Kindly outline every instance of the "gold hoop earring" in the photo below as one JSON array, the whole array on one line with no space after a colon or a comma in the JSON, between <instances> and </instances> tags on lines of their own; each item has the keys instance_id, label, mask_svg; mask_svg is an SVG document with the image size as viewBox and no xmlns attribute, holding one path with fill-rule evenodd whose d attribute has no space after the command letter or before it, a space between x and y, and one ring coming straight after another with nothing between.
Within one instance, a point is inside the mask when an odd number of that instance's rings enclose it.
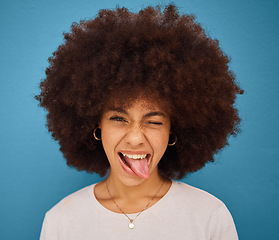
<instances>
[{"instance_id":1,"label":"gold hoop earring","mask_svg":"<svg viewBox=\"0 0 279 240\"><path fill-rule=\"evenodd\" d=\"M177 136L175 134L171 133L170 136L172 135L174 138L174 142L172 143L168 143L168 146L174 146L177 142Z\"/></svg>"},{"instance_id":2,"label":"gold hoop earring","mask_svg":"<svg viewBox=\"0 0 279 240\"><path fill-rule=\"evenodd\" d=\"M96 127L93 132L93 135L96 140L99 141L101 140L101 136L99 139L96 135L96 133L97 129L101 129L98 127Z\"/></svg>"}]
</instances>

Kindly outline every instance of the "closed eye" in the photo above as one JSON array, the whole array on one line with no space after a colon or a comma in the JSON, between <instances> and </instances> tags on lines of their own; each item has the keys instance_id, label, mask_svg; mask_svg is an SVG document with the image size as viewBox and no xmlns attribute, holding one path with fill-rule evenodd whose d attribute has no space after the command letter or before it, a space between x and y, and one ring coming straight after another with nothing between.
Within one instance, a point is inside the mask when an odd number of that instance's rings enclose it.
<instances>
[{"instance_id":1,"label":"closed eye","mask_svg":"<svg viewBox=\"0 0 279 240\"><path fill-rule=\"evenodd\" d=\"M163 123L162 122L158 122L150 121L147 123L157 125L163 125Z\"/></svg>"}]
</instances>

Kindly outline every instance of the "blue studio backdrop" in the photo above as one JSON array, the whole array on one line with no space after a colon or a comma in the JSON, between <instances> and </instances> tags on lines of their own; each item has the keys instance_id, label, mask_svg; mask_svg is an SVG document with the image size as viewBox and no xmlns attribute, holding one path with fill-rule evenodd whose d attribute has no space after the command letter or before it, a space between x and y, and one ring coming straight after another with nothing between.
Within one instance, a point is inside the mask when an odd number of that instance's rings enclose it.
<instances>
[{"instance_id":1,"label":"blue studio backdrop","mask_svg":"<svg viewBox=\"0 0 279 240\"><path fill-rule=\"evenodd\" d=\"M0 51L0 97L1 101L0 120L1 133L0 144L0 240L38 239L45 212L65 196L83 187L101 180L97 174L89 174L67 167L57 143L53 141L45 126L45 112L37 106L34 96L39 93L39 83L45 76L44 70L48 65L47 59L63 41L62 32L69 31L72 22L96 16L99 9L113 8L117 5L126 7L133 11L137 11L145 6L170 3L165 1L127 0L78 0L14 0L8 1L0 0ZM278 20L279 1L241 0L173 0L181 12L194 13L212 37L219 39L221 47L232 59L230 66L237 76L237 80L246 93L236 100L242 120L242 132L235 138L230 138L230 145L216 156L216 162L209 164L199 172L187 176L182 181L206 190L224 201L233 215L240 239L245 240L279 239L279 220L278 215L279 183L278 178L279 158L278 118L279 114L278 87L279 64L278 59L278 39L279 35Z\"/></svg>"}]
</instances>

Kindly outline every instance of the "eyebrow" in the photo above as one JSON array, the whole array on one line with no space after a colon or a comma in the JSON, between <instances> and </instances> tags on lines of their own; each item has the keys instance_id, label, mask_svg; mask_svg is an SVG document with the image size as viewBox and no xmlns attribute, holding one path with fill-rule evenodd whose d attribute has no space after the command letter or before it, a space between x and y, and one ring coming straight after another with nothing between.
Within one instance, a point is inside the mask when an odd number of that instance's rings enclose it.
<instances>
[{"instance_id":1,"label":"eyebrow","mask_svg":"<svg viewBox=\"0 0 279 240\"><path fill-rule=\"evenodd\" d=\"M143 118L146 118L156 116L161 116L165 118L167 118L165 114L163 112L157 111L153 111L155 112L150 112L144 115ZM108 111L113 111L125 114L126 115L128 115L128 112L124 109L120 107L111 107L113 108L109 108Z\"/></svg>"},{"instance_id":2,"label":"eyebrow","mask_svg":"<svg viewBox=\"0 0 279 240\"><path fill-rule=\"evenodd\" d=\"M128 112L125 110L119 107L113 107L111 108L110 108L106 111L112 111L122 113L128 115Z\"/></svg>"},{"instance_id":3,"label":"eyebrow","mask_svg":"<svg viewBox=\"0 0 279 240\"><path fill-rule=\"evenodd\" d=\"M153 112L152 112L145 114L143 118L146 118L156 116L161 116L165 118L166 118L166 116L163 112L157 111Z\"/></svg>"}]
</instances>

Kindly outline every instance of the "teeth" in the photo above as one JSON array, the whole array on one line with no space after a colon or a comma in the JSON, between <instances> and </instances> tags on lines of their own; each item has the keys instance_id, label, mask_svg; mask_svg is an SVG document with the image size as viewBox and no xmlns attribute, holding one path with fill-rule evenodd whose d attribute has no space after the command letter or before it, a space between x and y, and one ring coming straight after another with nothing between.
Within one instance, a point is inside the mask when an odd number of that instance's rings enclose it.
<instances>
[{"instance_id":1,"label":"teeth","mask_svg":"<svg viewBox=\"0 0 279 240\"><path fill-rule=\"evenodd\" d=\"M133 155L127 154L123 154L123 156L133 159L143 159L147 157L147 154L143 154Z\"/></svg>"}]
</instances>

